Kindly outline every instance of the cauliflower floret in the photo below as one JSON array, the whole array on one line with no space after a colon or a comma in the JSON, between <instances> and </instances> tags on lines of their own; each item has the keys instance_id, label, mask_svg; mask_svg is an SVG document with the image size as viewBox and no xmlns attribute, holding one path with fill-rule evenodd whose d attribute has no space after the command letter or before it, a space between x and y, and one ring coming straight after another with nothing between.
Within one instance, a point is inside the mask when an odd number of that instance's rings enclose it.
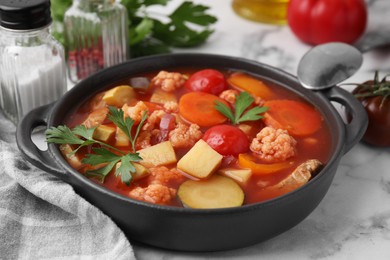
<instances>
[{"instance_id":1,"label":"cauliflower floret","mask_svg":"<svg viewBox=\"0 0 390 260\"><path fill-rule=\"evenodd\" d=\"M157 184L166 185L173 182L178 183L182 183L185 179L185 177L175 168L174 168L170 170L166 167L165 166L161 166L159 167L155 167L148 169L150 170L150 174L148 177L148 181L152 184Z\"/></svg>"},{"instance_id":2,"label":"cauliflower floret","mask_svg":"<svg viewBox=\"0 0 390 260\"><path fill-rule=\"evenodd\" d=\"M179 106L177 102L173 101L169 101L164 104L164 108L167 113L179 112Z\"/></svg>"},{"instance_id":3,"label":"cauliflower floret","mask_svg":"<svg viewBox=\"0 0 390 260\"><path fill-rule=\"evenodd\" d=\"M124 115L129 117L135 121L135 124L139 124L145 111L147 112L148 111L148 107L146 105L143 101L138 101L135 106L129 107L127 104L123 105L122 110L124 111Z\"/></svg>"},{"instance_id":4,"label":"cauliflower floret","mask_svg":"<svg viewBox=\"0 0 390 260\"><path fill-rule=\"evenodd\" d=\"M222 100L223 99L232 105L235 105L236 100L236 96L240 95L240 91L234 89L230 89L222 92L219 96ZM255 105L261 106L263 105L265 101L260 97L252 95L251 95L254 100L255 101L253 101Z\"/></svg>"},{"instance_id":5,"label":"cauliflower floret","mask_svg":"<svg viewBox=\"0 0 390 260\"><path fill-rule=\"evenodd\" d=\"M228 90L226 90L221 93L220 93L219 97L224 100L233 105L235 104L236 100L236 96L239 95L240 92L238 90L230 89Z\"/></svg>"},{"instance_id":6,"label":"cauliflower floret","mask_svg":"<svg viewBox=\"0 0 390 260\"><path fill-rule=\"evenodd\" d=\"M260 131L252 141L250 146L250 150L256 154L260 158L266 161L270 162L274 162L283 161L291 157L295 156L296 152L296 146L297 142L293 137L289 135L287 130L277 129L270 127L265 127Z\"/></svg>"},{"instance_id":7,"label":"cauliflower floret","mask_svg":"<svg viewBox=\"0 0 390 260\"><path fill-rule=\"evenodd\" d=\"M173 184L178 184L183 182L186 178L175 168L169 170L166 166L156 167L150 168L150 174L147 178L148 186L143 188L144 187L137 187L129 192L129 196L135 199L141 200L157 204L165 204L171 201L176 196L177 190L173 188L170 188L166 185Z\"/></svg>"},{"instance_id":8,"label":"cauliflower floret","mask_svg":"<svg viewBox=\"0 0 390 260\"><path fill-rule=\"evenodd\" d=\"M160 71L152 80L152 84L156 86L161 87L162 90L169 92L171 92L178 88L181 88L184 84L187 78L186 76L180 73L174 72Z\"/></svg>"},{"instance_id":9,"label":"cauliflower floret","mask_svg":"<svg viewBox=\"0 0 390 260\"><path fill-rule=\"evenodd\" d=\"M176 189L170 188L160 184L150 184L150 185L144 188L140 187L137 187L130 191L129 194L130 197L135 199L144 201L156 204L165 204L171 201L176 195Z\"/></svg>"},{"instance_id":10,"label":"cauliflower floret","mask_svg":"<svg viewBox=\"0 0 390 260\"><path fill-rule=\"evenodd\" d=\"M196 124L192 124L189 126L183 123L179 122L176 126L176 128L172 130L169 134L169 139L172 144L173 147L178 148L192 147L202 136L202 132L200 131L200 127Z\"/></svg>"}]
</instances>

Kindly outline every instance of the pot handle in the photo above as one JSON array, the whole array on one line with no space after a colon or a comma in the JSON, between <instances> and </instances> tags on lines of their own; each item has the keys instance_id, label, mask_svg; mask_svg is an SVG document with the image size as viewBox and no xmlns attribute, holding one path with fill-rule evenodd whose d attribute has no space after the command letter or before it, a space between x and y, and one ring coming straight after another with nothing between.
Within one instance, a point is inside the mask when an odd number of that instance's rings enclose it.
<instances>
[{"instance_id":1,"label":"pot handle","mask_svg":"<svg viewBox=\"0 0 390 260\"><path fill-rule=\"evenodd\" d=\"M51 111L53 104L49 104L44 106L39 107L31 111L19 122L16 133L16 141L19 148L25 158L31 163L37 167L52 174L57 177L64 181L69 183L69 179L68 175L65 170L61 168L56 164L56 160L51 154L48 150L43 151L38 148L33 142L31 137L34 129L39 126L47 126L47 121L50 110Z\"/></svg>"},{"instance_id":2,"label":"pot handle","mask_svg":"<svg viewBox=\"0 0 390 260\"><path fill-rule=\"evenodd\" d=\"M323 92L328 98L330 100L338 103L345 107L346 111L346 114L350 120L346 124L344 121L346 133L346 140L344 148L344 154L348 152L354 145L358 143L363 136L367 128L368 124L368 116L362 104L349 92L339 87L334 87L329 90L324 92Z\"/></svg>"}]
</instances>

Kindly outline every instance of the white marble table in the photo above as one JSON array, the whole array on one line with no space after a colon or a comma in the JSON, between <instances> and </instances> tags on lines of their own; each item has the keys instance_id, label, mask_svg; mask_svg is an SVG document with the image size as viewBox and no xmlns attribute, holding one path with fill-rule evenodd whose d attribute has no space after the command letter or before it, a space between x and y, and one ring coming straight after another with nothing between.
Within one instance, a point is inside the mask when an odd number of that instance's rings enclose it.
<instances>
[{"instance_id":1,"label":"white marble table","mask_svg":"<svg viewBox=\"0 0 390 260\"><path fill-rule=\"evenodd\" d=\"M196 253L169 251L138 244L134 244L134 250L137 258L142 260L165 259L390 259L390 148L375 148L360 143L344 156L339 167L334 180L326 196L317 208L302 222L290 230L270 240L247 248L222 252L204 253ZM202 3L211 7L210 12L218 16L219 20L215 27L216 31L205 45L196 49L178 50L176 52L196 52L220 54L244 57L275 66L295 75L298 62L302 56L310 47L297 39L287 26L275 26L257 23L245 20L237 16L230 7L230 0L197 0L196 3ZM390 0L368 0L369 10L369 17L368 26L364 39L369 41L378 36L390 38ZM361 82L372 78L373 71L378 70L383 74L390 73L390 48L384 48L365 53L363 66L348 82ZM170 3L174 6L178 1Z\"/></svg>"}]
</instances>

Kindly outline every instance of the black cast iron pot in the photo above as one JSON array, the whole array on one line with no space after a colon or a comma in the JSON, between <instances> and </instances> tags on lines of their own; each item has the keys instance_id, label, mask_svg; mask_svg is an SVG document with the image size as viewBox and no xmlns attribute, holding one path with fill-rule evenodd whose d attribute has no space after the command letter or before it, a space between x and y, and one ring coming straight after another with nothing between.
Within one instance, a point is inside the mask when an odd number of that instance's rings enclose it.
<instances>
[{"instance_id":1,"label":"black cast iron pot","mask_svg":"<svg viewBox=\"0 0 390 260\"><path fill-rule=\"evenodd\" d=\"M73 186L75 191L112 218L130 239L166 249L193 251L212 251L238 248L254 244L271 238L295 226L313 211L325 195L332 181L341 157L359 141L366 129L368 120L364 108L348 92L337 87L321 92L314 92L303 88L294 76L273 67L240 58L202 54L172 54L137 59L103 70L79 83L55 103L35 109L26 116L20 123L17 130L17 143L25 158L38 167L54 175ZM265 202L233 208L202 210L155 205L135 200L115 193L94 183L69 166L62 156L57 146L50 143L47 151L40 151L31 140L32 130L38 126L55 126L60 125L70 109L78 105L117 81L125 79L134 74L150 71L167 70L176 67L186 67L242 70L268 79L298 94L320 110L331 130L331 156L329 161L320 173L304 186L284 196ZM351 117L350 123L345 124L330 101L344 105Z\"/></svg>"}]
</instances>

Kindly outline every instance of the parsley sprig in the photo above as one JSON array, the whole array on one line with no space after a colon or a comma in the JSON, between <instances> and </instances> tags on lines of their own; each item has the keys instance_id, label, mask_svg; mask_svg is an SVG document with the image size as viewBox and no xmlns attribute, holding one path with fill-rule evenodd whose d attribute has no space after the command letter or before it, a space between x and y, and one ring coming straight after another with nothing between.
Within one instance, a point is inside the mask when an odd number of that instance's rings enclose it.
<instances>
[{"instance_id":1,"label":"parsley sprig","mask_svg":"<svg viewBox=\"0 0 390 260\"><path fill-rule=\"evenodd\" d=\"M162 53L167 53L171 51L171 47L191 47L203 44L213 32L212 25L217 21L216 17L207 13L210 7L203 5L194 3L191 1L184 1L175 9L170 13L157 13L149 8L158 6L161 7L166 7L171 0L120 0L121 4L125 6L128 12L129 24L128 30L132 57L136 57ZM57 25L63 25L64 15L65 11L71 6L73 0L51 0L51 10L53 15L53 19ZM55 29L62 26L54 26L54 30L53 35L66 46L62 30Z\"/></svg>"},{"instance_id":2,"label":"parsley sprig","mask_svg":"<svg viewBox=\"0 0 390 260\"><path fill-rule=\"evenodd\" d=\"M87 176L96 178L103 182L105 177L111 172L116 165L120 162L120 166L115 169L115 176L121 176L121 181L128 185L129 185L132 179L131 173L137 172L132 162L140 162L142 159L135 149L135 145L140 131L147 117L147 113L144 111L141 121L138 125L133 136L134 120L128 117L125 118L122 109L118 109L114 107L109 107L109 112L108 119L124 132L131 142L132 150L130 153L126 153L106 143L94 139L93 137L96 127L88 128L83 125L79 125L72 129L71 129L64 125L61 125L57 127L50 127L46 132L46 139L48 143L64 144L77 145L77 148L71 153L74 154L83 147L91 145L95 145L92 149L93 153L87 154L85 158L82 159L82 163L98 167L97 169L87 171Z\"/></svg>"},{"instance_id":3,"label":"parsley sprig","mask_svg":"<svg viewBox=\"0 0 390 260\"><path fill-rule=\"evenodd\" d=\"M230 120L233 125L235 125L245 121L255 121L264 117L261 114L267 111L269 107L262 107L256 106L248 110L249 106L254 102L254 98L250 94L246 92L241 92L236 98L235 106L233 111L227 106L221 102L217 101L215 107L216 109Z\"/></svg>"},{"instance_id":4,"label":"parsley sprig","mask_svg":"<svg viewBox=\"0 0 390 260\"><path fill-rule=\"evenodd\" d=\"M132 133L132 129L135 122L134 120L133 120L129 117L124 118L124 113L122 109L117 109L113 107L109 107L110 113L107 118L111 121L124 132L131 142L132 148L133 153L135 153L135 144L142 126L147 118L147 112L143 113L141 120L136 130L134 137L133 137Z\"/></svg>"}]
</instances>

